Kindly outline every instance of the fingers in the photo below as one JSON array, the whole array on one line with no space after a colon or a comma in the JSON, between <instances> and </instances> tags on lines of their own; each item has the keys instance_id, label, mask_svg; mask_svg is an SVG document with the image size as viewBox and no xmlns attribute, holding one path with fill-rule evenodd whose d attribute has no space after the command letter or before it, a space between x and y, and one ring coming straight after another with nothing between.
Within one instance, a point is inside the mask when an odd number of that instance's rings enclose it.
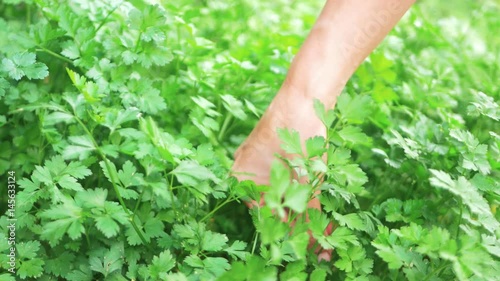
<instances>
[{"instance_id":1,"label":"fingers","mask_svg":"<svg viewBox=\"0 0 500 281\"><path fill-rule=\"evenodd\" d=\"M318 255L318 262L321 262L321 260L330 261L332 255L333 249L323 249ZM334 227L334 225L331 221L326 228L324 232L325 236L328 236L332 234Z\"/></svg>"},{"instance_id":2,"label":"fingers","mask_svg":"<svg viewBox=\"0 0 500 281\"><path fill-rule=\"evenodd\" d=\"M318 262L321 262L323 260L329 262L331 260L331 256L332 250L326 250L322 251L322 252L318 254Z\"/></svg>"},{"instance_id":3,"label":"fingers","mask_svg":"<svg viewBox=\"0 0 500 281\"><path fill-rule=\"evenodd\" d=\"M259 202L255 201L256 200L246 201L244 202L247 207L251 209L255 207L261 207L265 205L264 197L264 193L262 193L260 198Z\"/></svg>"},{"instance_id":4,"label":"fingers","mask_svg":"<svg viewBox=\"0 0 500 281\"><path fill-rule=\"evenodd\" d=\"M323 249L321 246L317 245L317 241L314 238L311 231L308 229L309 238L308 249L315 247L314 253L318 255L318 262L331 260L333 249ZM305 221L310 223L309 215L307 211L303 214L299 214L290 221L289 220L289 209L285 207L285 216L281 220L286 223L289 223L291 230L290 234L292 234L295 225L298 219L305 215ZM257 207L263 207L265 204L264 193L262 193L259 202L253 200L244 202L247 207L251 209ZM321 210L321 205L317 196L308 202L308 209L316 209ZM334 225L331 221L327 226L324 231L324 235L328 236L332 234L334 227Z\"/></svg>"},{"instance_id":5,"label":"fingers","mask_svg":"<svg viewBox=\"0 0 500 281\"><path fill-rule=\"evenodd\" d=\"M257 184L265 185L269 184L270 159L264 159L265 157L256 158L254 154L251 153L253 149L246 147L246 149L237 150L235 162L232 168L233 172L232 174L240 181L245 180L251 180ZM314 238L310 230L308 230L309 238L308 249L312 249L313 252L318 255L318 261L331 261L332 249L323 249ZM289 218L289 209L285 207L285 215L280 219L285 223L289 224L292 234L299 219L303 219L308 223L310 222L309 215L307 211L301 214L296 214ZM265 194L262 192L260 197L257 201L255 200L246 201L244 202L247 207L251 209L265 206ZM307 209L316 209L321 211L321 204L318 197L320 190L315 190L313 197L307 204ZM293 178L303 184L307 184L310 179L306 176L299 176L296 170L292 169ZM332 234L333 225L331 222L324 231L325 236ZM276 214L275 210L272 210L272 213ZM321 176L318 180L322 181ZM249 161L250 158L254 161Z\"/></svg>"}]
</instances>

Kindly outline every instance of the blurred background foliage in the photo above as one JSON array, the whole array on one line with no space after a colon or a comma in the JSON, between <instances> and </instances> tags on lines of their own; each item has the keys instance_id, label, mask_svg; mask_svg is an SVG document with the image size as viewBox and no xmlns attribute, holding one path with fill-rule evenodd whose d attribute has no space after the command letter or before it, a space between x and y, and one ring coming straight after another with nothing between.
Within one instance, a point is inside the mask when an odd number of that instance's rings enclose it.
<instances>
[{"instance_id":1,"label":"blurred background foliage","mask_svg":"<svg viewBox=\"0 0 500 281\"><path fill-rule=\"evenodd\" d=\"M221 275L235 263L235 271L242 269L241 256L229 254L229 244L202 255L186 245L193 241L203 243L187 235L190 231L232 242L240 240L250 245L259 239L254 224L245 206L238 202L232 190L241 187L228 177L234 151L250 132L281 85L291 61L319 14L324 1L198 0L157 1L75 0L2 0L0 6L0 172L4 184L7 171L15 171L19 180L20 216L19 241L25 241L35 255L24 253L18 265L23 278L84 280L121 278L151 280L184 280L181 273L193 280L209 280ZM351 124L360 127L370 140L336 145L353 150L349 160L361 167L369 178L362 191L347 190L361 202L358 208L339 202L336 215L369 213L382 225L380 230L352 231L363 245L363 259L373 261L373 273L341 270L309 260L308 267L297 270L311 273L315 267L329 273L329 278L351 280L453 280L498 280L498 235L485 231L498 224L500 168L499 131L500 7L499 1L463 1L451 3L421 0L413 7L384 41L359 68L346 87L343 95L367 97L372 102L359 106L371 113L365 120ZM55 189L60 159L77 163L92 173L78 180L87 191L103 187L108 194L107 203L118 206L119 199L104 163L108 159L121 174L134 170L134 180L120 182L118 188L125 198L125 210L133 210L139 226L156 250L148 251L131 226L122 221L123 213L114 209L120 232L93 227L101 214L91 212L80 218L91 240L73 239L66 232L61 240L69 246L53 245L58 235L42 231L48 224L57 221L53 207L64 206L60 201L64 196L77 203L78 187ZM476 185L491 211L490 220L479 221L461 196L453 197L430 184L432 169L445 171L455 179L462 177ZM427 235L442 244L459 242L461 252L453 253L453 263L439 247L427 251L416 269L412 259L418 260L409 238L394 233L414 224L433 231ZM257 250L244 268L267 272ZM127 260L116 257L113 270L96 267L105 255L121 256L124 252ZM174 259L178 275L161 275L157 268L167 268ZM334 261L346 261L347 250L334 257ZM0 212L5 213L7 198L2 194ZM56 268L65 258L68 271ZM125 249L110 243L113 236ZM54 177L54 182L44 177L43 171ZM3 215L0 226L5 231L6 219ZM272 221L263 219L259 222L273 226ZM210 269L214 262L223 271ZM0 193L6 194L6 186L1 184ZM485 263L466 261L466 256ZM286 255L280 252L277 259L281 261ZM277 267L283 272L285 261ZM326 200L341 200L328 195ZM387 253L376 252L385 246ZM205 173L189 175L194 170ZM466 237L488 237L475 240ZM414 242L424 248L425 242Z\"/></svg>"}]
</instances>

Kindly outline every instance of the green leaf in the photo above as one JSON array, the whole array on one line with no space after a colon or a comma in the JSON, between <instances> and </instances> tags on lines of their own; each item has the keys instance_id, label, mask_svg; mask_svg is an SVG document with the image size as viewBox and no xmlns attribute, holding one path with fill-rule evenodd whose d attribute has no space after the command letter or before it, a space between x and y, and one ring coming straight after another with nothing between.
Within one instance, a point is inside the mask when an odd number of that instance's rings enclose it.
<instances>
[{"instance_id":1,"label":"green leaf","mask_svg":"<svg viewBox=\"0 0 500 281\"><path fill-rule=\"evenodd\" d=\"M266 196L266 204L272 209L276 209L280 217L284 217L285 215L282 202L282 198L285 193L289 188L290 184L290 178L291 174L288 168L283 165L285 164L278 162L276 159L272 164L271 168L270 179L269 178L271 188Z\"/></svg>"},{"instance_id":2,"label":"green leaf","mask_svg":"<svg viewBox=\"0 0 500 281\"><path fill-rule=\"evenodd\" d=\"M152 45L147 45L146 51L138 54L137 60L143 67L148 68L154 65L157 66L164 66L171 62L174 57L172 53L168 48L164 46Z\"/></svg>"},{"instance_id":3,"label":"green leaf","mask_svg":"<svg viewBox=\"0 0 500 281\"><path fill-rule=\"evenodd\" d=\"M73 270L69 275L68 273L68 280L73 281L89 281L93 280L93 275L91 270L89 266L85 266L81 265L79 269L77 269Z\"/></svg>"},{"instance_id":4,"label":"green leaf","mask_svg":"<svg viewBox=\"0 0 500 281\"><path fill-rule=\"evenodd\" d=\"M246 120L247 119L247 115L244 110L244 107L242 102L231 95L222 95L220 96L223 101L224 108L230 112L230 113L238 119L242 120Z\"/></svg>"},{"instance_id":5,"label":"green leaf","mask_svg":"<svg viewBox=\"0 0 500 281\"><path fill-rule=\"evenodd\" d=\"M273 216L269 217L262 218L257 222L256 227L260 233L264 244L268 244L283 238L284 235L289 231L289 227L279 219ZM270 213L269 207L266 206L264 210L268 209Z\"/></svg>"},{"instance_id":6,"label":"green leaf","mask_svg":"<svg viewBox=\"0 0 500 281\"><path fill-rule=\"evenodd\" d=\"M60 255L58 256L53 259L46 260L45 267L45 269L47 272L59 277L65 277L70 273L74 263L75 257L76 256L72 253L67 251L65 251Z\"/></svg>"},{"instance_id":7,"label":"green leaf","mask_svg":"<svg viewBox=\"0 0 500 281\"><path fill-rule=\"evenodd\" d=\"M14 276L10 273L3 273L5 274L0 274L0 280L5 281L14 281L16 280Z\"/></svg>"},{"instance_id":8,"label":"green leaf","mask_svg":"<svg viewBox=\"0 0 500 281\"><path fill-rule=\"evenodd\" d=\"M327 278L326 277L327 274L325 270L320 268L316 268L311 274L310 277L310 281L323 281Z\"/></svg>"},{"instance_id":9,"label":"green leaf","mask_svg":"<svg viewBox=\"0 0 500 281\"><path fill-rule=\"evenodd\" d=\"M309 224L309 228L314 236L317 237L322 236L330 221L325 213L323 213L316 209L309 209L308 212L310 222Z\"/></svg>"},{"instance_id":10,"label":"green leaf","mask_svg":"<svg viewBox=\"0 0 500 281\"><path fill-rule=\"evenodd\" d=\"M0 77L0 98L2 98L5 94L7 89L9 89L10 85L10 84L7 80L2 77Z\"/></svg>"},{"instance_id":11,"label":"green leaf","mask_svg":"<svg viewBox=\"0 0 500 281\"><path fill-rule=\"evenodd\" d=\"M365 118L370 115L371 111L372 102L370 96L366 95L356 95L352 97L346 93L338 96L337 107L341 117L345 122L353 124L358 124L364 122Z\"/></svg>"},{"instance_id":12,"label":"green leaf","mask_svg":"<svg viewBox=\"0 0 500 281\"><path fill-rule=\"evenodd\" d=\"M185 263L192 267L197 267L201 268L203 267L203 263L202 259L195 255L191 255L187 257L186 257L184 261L184 263Z\"/></svg>"},{"instance_id":13,"label":"green leaf","mask_svg":"<svg viewBox=\"0 0 500 281\"><path fill-rule=\"evenodd\" d=\"M455 244L456 240L450 240L451 236L448 230L438 227L434 227L423 235L422 234L422 239L417 247L417 251L424 254L430 255L435 257L438 253L442 252L447 254L447 256L456 254L456 246L449 247L450 243Z\"/></svg>"},{"instance_id":14,"label":"green leaf","mask_svg":"<svg viewBox=\"0 0 500 281\"><path fill-rule=\"evenodd\" d=\"M49 209L39 213L39 217L50 220L46 222L40 237L45 240L48 240L52 246L57 245L64 234L67 233L70 238L74 240L80 238L85 229L82 224L82 209L71 200L65 200L64 204L54 206Z\"/></svg>"},{"instance_id":15,"label":"green leaf","mask_svg":"<svg viewBox=\"0 0 500 281\"><path fill-rule=\"evenodd\" d=\"M336 222L341 226L345 226L350 229L353 230L364 230L365 228L365 223L356 213L346 214L348 215L343 215L333 212L333 217L335 218L335 222Z\"/></svg>"},{"instance_id":16,"label":"green leaf","mask_svg":"<svg viewBox=\"0 0 500 281\"><path fill-rule=\"evenodd\" d=\"M40 242L36 241L27 241L29 242L24 242L16 244L16 248L18 252L19 257L21 258L28 259L32 259L36 257L38 252L40 248Z\"/></svg>"},{"instance_id":17,"label":"green leaf","mask_svg":"<svg viewBox=\"0 0 500 281\"><path fill-rule=\"evenodd\" d=\"M487 153L488 147L484 144L480 144L477 138L468 131L453 129L450 132L450 136L459 142L455 142L457 147L461 154L461 164L462 168L469 170L475 171L479 171L483 174L486 175L490 173L491 167L488 161L487 157Z\"/></svg>"},{"instance_id":18,"label":"green leaf","mask_svg":"<svg viewBox=\"0 0 500 281\"><path fill-rule=\"evenodd\" d=\"M65 69L73 84L84 98L86 102L93 104L101 100L105 96L99 89L99 85L92 81L87 81L86 77L75 72L68 68Z\"/></svg>"},{"instance_id":19,"label":"green leaf","mask_svg":"<svg viewBox=\"0 0 500 281\"><path fill-rule=\"evenodd\" d=\"M245 251L247 245L248 244L242 241L237 240L233 242L230 247L225 248L224 251L226 251L232 257L236 259L237 258L242 260L246 260L246 256L250 253Z\"/></svg>"},{"instance_id":20,"label":"green leaf","mask_svg":"<svg viewBox=\"0 0 500 281\"><path fill-rule=\"evenodd\" d=\"M88 136L84 135L80 136L70 136L69 139L71 145L66 146L63 152L62 153L63 158L65 159L69 159L78 158L82 159L82 156L85 156L95 149L94 145L92 141Z\"/></svg>"},{"instance_id":21,"label":"green leaf","mask_svg":"<svg viewBox=\"0 0 500 281\"><path fill-rule=\"evenodd\" d=\"M211 144L205 143L197 147L196 153L194 157L194 161L195 160L202 165L208 165L213 164L215 155L213 148Z\"/></svg>"},{"instance_id":22,"label":"green leaf","mask_svg":"<svg viewBox=\"0 0 500 281\"><path fill-rule=\"evenodd\" d=\"M137 169L136 168L131 161L126 161L122 167L122 170L118 171L118 178L121 182L124 187L127 187L133 185L138 185L142 183L143 181L142 177L144 176L140 173L137 173Z\"/></svg>"},{"instance_id":23,"label":"green leaf","mask_svg":"<svg viewBox=\"0 0 500 281\"><path fill-rule=\"evenodd\" d=\"M141 113L140 112L137 107L129 107L123 110L121 109L117 109L113 108L112 110L108 111L105 117L105 122L102 124L107 127L112 131L113 133L116 129L121 128L122 124L135 120L137 120Z\"/></svg>"},{"instance_id":24,"label":"green leaf","mask_svg":"<svg viewBox=\"0 0 500 281\"><path fill-rule=\"evenodd\" d=\"M226 245L228 240L227 236L223 234L215 233L210 231L206 231L204 234L202 242L202 249L206 251L213 252L221 251Z\"/></svg>"},{"instance_id":25,"label":"green leaf","mask_svg":"<svg viewBox=\"0 0 500 281\"><path fill-rule=\"evenodd\" d=\"M253 254L249 258L246 264L238 262L232 264L232 268L217 280L224 281L248 281L253 280L268 281L272 281L277 280L277 271L276 267L270 266L266 266L266 261L262 258Z\"/></svg>"},{"instance_id":26,"label":"green leaf","mask_svg":"<svg viewBox=\"0 0 500 281\"><path fill-rule=\"evenodd\" d=\"M160 154L163 158L171 163L175 162L172 154L168 147L168 142L166 138L159 128L155 121L151 117L147 118L139 118L141 131L146 134L154 145L158 150Z\"/></svg>"},{"instance_id":27,"label":"green leaf","mask_svg":"<svg viewBox=\"0 0 500 281\"><path fill-rule=\"evenodd\" d=\"M331 110L325 110L325 108L324 104L322 104L320 100L316 99L314 101L314 108L315 112L318 117L327 128L329 128L332 124L335 119L335 114L334 110L330 109Z\"/></svg>"},{"instance_id":28,"label":"green leaf","mask_svg":"<svg viewBox=\"0 0 500 281\"><path fill-rule=\"evenodd\" d=\"M388 265L389 269L398 269L403 266L403 262L402 260L396 251L402 252L403 251L401 247L399 246L394 246L395 250L394 250L390 248L389 247L380 249L376 251L377 255L379 255Z\"/></svg>"},{"instance_id":29,"label":"green leaf","mask_svg":"<svg viewBox=\"0 0 500 281\"><path fill-rule=\"evenodd\" d=\"M335 248L342 249L347 249L348 245L350 244L355 245L359 245L359 243L356 236L347 228L343 227L337 227L333 233L325 239Z\"/></svg>"},{"instance_id":30,"label":"green leaf","mask_svg":"<svg viewBox=\"0 0 500 281\"><path fill-rule=\"evenodd\" d=\"M371 138L369 138L366 134L362 132L361 128L352 126L347 126L343 128L338 132L338 133L341 138L346 142L348 142L356 144L367 144L371 143Z\"/></svg>"},{"instance_id":31,"label":"green leaf","mask_svg":"<svg viewBox=\"0 0 500 281\"><path fill-rule=\"evenodd\" d=\"M18 53L14 55L10 58L3 58L2 63L0 70L7 72L9 76L13 79L18 80L25 76L29 79L42 79L48 76L48 69L46 65L42 63L36 61L36 55L33 53L24 52L26 53Z\"/></svg>"},{"instance_id":32,"label":"green leaf","mask_svg":"<svg viewBox=\"0 0 500 281\"><path fill-rule=\"evenodd\" d=\"M185 185L192 186L196 186L199 182L204 181L210 180L215 182L219 182L219 179L207 168L198 164L196 161L190 160L185 160L180 162L178 166L170 172L175 175L180 182Z\"/></svg>"},{"instance_id":33,"label":"green leaf","mask_svg":"<svg viewBox=\"0 0 500 281\"><path fill-rule=\"evenodd\" d=\"M106 277L114 273L118 273L122 269L124 262L124 250L122 242L116 242L112 244L108 251L104 248L99 248L91 252L90 256L89 263L91 270L102 273Z\"/></svg>"},{"instance_id":34,"label":"green leaf","mask_svg":"<svg viewBox=\"0 0 500 281\"><path fill-rule=\"evenodd\" d=\"M108 161L107 166L105 161L100 161L99 164L101 167L104 175L111 183L115 182L113 183L119 184L118 179L118 173L116 167L113 162Z\"/></svg>"},{"instance_id":35,"label":"green leaf","mask_svg":"<svg viewBox=\"0 0 500 281\"><path fill-rule=\"evenodd\" d=\"M20 267L18 268L17 273L21 279L25 279L28 277L36 278L41 276L43 272L43 267L45 263L42 259L36 258L34 259L26 260L22 262Z\"/></svg>"},{"instance_id":36,"label":"green leaf","mask_svg":"<svg viewBox=\"0 0 500 281\"><path fill-rule=\"evenodd\" d=\"M371 64L377 76L379 76L389 83L393 83L396 79L397 75L392 69L395 62L389 59L382 53L374 53L374 54L370 56Z\"/></svg>"},{"instance_id":37,"label":"green leaf","mask_svg":"<svg viewBox=\"0 0 500 281\"><path fill-rule=\"evenodd\" d=\"M289 244L292 249L294 254L296 255L299 260L302 260L306 258L307 248L307 247L309 243L309 234L305 232L295 235L285 243Z\"/></svg>"},{"instance_id":38,"label":"green leaf","mask_svg":"<svg viewBox=\"0 0 500 281\"><path fill-rule=\"evenodd\" d=\"M98 189L87 189L77 193L75 197L75 202L79 205L85 208L104 208L105 203L107 196L108 191L104 189L100 188L96 188Z\"/></svg>"},{"instance_id":39,"label":"green leaf","mask_svg":"<svg viewBox=\"0 0 500 281\"><path fill-rule=\"evenodd\" d=\"M394 90L390 87L385 86L384 83L375 83L372 94L374 100L379 103L383 103L387 102L396 101L400 98Z\"/></svg>"},{"instance_id":40,"label":"green leaf","mask_svg":"<svg viewBox=\"0 0 500 281\"><path fill-rule=\"evenodd\" d=\"M256 117L260 117L259 111L255 106L253 103L246 99L245 100L245 105Z\"/></svg>"},{"instance_id":41,"label":"green leaf","mask_svg":"<svg viewBox=\"0 0 500 281\"><path fill-rule=\"evenodd\" d=\"M473 91L473 96L475 99L467 109L469 115L476 116L483 115L488 117L496 121L500 121L500 105L496 103L493 97L486 94L482 92Z\"/></svg>"},{"instance_id":42,"label":"green leaf","mask_svg":"<svg viewBox=\"0 0 500 281\"><path fill-rule=\"evenodd\" d=\"M117 235L120 229L118 224L109 216L101 216L95 218L96 224L95 223L96 228L102 232L108 239Z\"/></svg>"},{"instance_id":43,"label":"green leaf","mask_svg":"<svg viewBox=\"0 0 500 281\"><path fill-rule=\"evenodd\" d=\"M334 263L340 269L348 273L354 273L360 275L364 275L368 274L372 272L373 263L372 259L367 258L366 253L364 249L359 247L350 247L346 250L339 250L338 253L341 258Z\"/></svg>"},{"instance_id":44,"label":"green leaf","mask_svg":"<svg viewBox=\"0 0 500 281\"><path fill-rule=\"evenodd\" d=\"M334 165L338 166L347 164L348 163L350 158L351 158L351 151L348 149L340 147L333 149L328 149L328 159L327 161L328 165Z\"/></svg>"},{"instance_id":45,"label":"green leaf","mask_svg":"<svg viewBox=\"0 0 500 281\"><path fill-rule=\"evenodd\" d=\"M70 59L74 60L80 57L81 55L80 51L78 47L74 41L69 40L64 42L61 45L62 49L61 54Z\"/></svg>"},{"instance_id":46,"label":"green leaf","mask_svg":"<svg viewBox=\"0 0 500 281\"><path fill-rule=\"evenodd\" d=\"M325 139L321 136L318 136L307 139L305 144L308 157L311 158L317 156L321 156L326 152L325 145Z\"/></svg>"},{"instance_id":47,"label":"green leaf","mask_svg":"<svg viewBox=\"0 0 500 281\"><path fill-rule=\"evenodd\" d=\"M292 154L297 154L302 155L302 147L300 139L299 134L298 132L294 130L284 129L281 128L277 130L279 138L282 141L281 146L287 153Z\"/></svg>"},{"instance_id":48,"label":"green leaf","mask_svg":"<svg viewBox=\"0 0 500 281\"><path fill-rule=\"evenodd\" d=\"M53 179L49 169L47 167L35 166L36 171L34 172L33 173L33 177L39 181L47 185L53 184Z\"/></svg>"},{"instance_id":49,"label":"green leaf","mask_svg":"<svg viewBox=\"0 0 500 281\"><path fill-rule=\"evenodd\" d=\"M403 265L403 261L401 255L404 254L404 248L398 245L396 235L393 233L389 233L389 229L385 226L379 226L379 232L376 239L372 243L373 247L377 248L376 254L384 260L388 265L389 269L398 269Z\"/></svg>"},{"instance_id":50,"label":"green leaf","mask_svg":"<svg viewBox=\"0 0 500 281\"><path fill-rule=\"evenodd\" d=\"M153 257L152 264L148 266L148 269L151 277L157 280L160 277L161 273L168 273L175 265L175 260L169 250L167 250L162 252L158 255Z\"/></svg>"},{"instance_id":51,"label":"green leaf","mask_svg":"<svg viewBox=\"0 0 500 281\"><path fill-rule=\"evenodd\" d=\"M217 257L209 257L204 260L203 261L204 269L212 274L212 276L217 277L221 275L231 268L230 264L228 262L225 258Z\"/></svg>"},{"instance_id":52,"label":"green leaf","mask_svg":"<svg viewBox=\"0 0 500 281\"><path fill-rule=\"evenodd\" d=\"M160 113L160 112L164 111L167 107L164 98L160 96L160 91L155 89L148 89L150 90L146 91L138 97L137 104L138 108L147 113L154 114Z\"/></svg>"},{"instance_id":53,"label":"green leaf","mask_svg":"<svg viewBox=\"0 0 500 281\"><path fill-rule=\"evenodd\" d=\"M75 121L74 116L68 113L64 112L53 112L45 116L44 123L47 126L56 124L61 123L63 122L67 124L76 122Z\"/></svg>"},{"instance_id":54,"label":"green leaf","mask_svg":"<svg viewBox=\"0 0 500 281\"><path fill-rule=\"evenodd\" d=\"M65 174L56 182L63 188L68 189L76 191L81 191L84 189L83 188L80 183L77 182L76 178L73 177L67 174Z\"/></svg>"},{"instance_id":55,"label":"green leaf","mask_svg":"<svg viewBox=\"0 0 500 281\"><path fill-rule=\"evenodd\" d=\"M310 193L312 189L309 185L297 184L293 184L289 186L285 193L285 197L283 205L288 207L297 213L301 213L305 211L310 198Z\"/></svg>"},{"instance_id":56,"label":"green leaf","mask_svg":"<svg viewBox=\"0 0 500 281\"><path fill-rule=\"evenodd\" d=\"M348 183L349 185L356 186L361 186L369 181L366 175L357 164L348 164L346 165L334 167L331 171L332 175L342 184Z\"/></svg>"},{"instance_id":57,"label":"green leaf","mask_svg":"<svg viewBox=\"0 0 500 281\"><path fill-rule=\"evenodd\" d=\"M286 270L280 274L280 276L279 280L298 281L305 281L307 278L307 273L303 272L305 268L305 263L299 262L292 262L294 263L290 263L286 266Z\"/></svg>"},{"instance_id":58,"label":"green leaf","mask_svg":"<svg viewBox=\"0 0 500 281\"><path fill-rule=\"evenodd\" d=\"M474 213L482 217L484 221L481 225L492 233L500 227L500 223L496 220L491 212L490 207L488 203L474 186L464 177L459 177L457 181L453 180L449 174L445 172L431 169L432 176L430 179L430 184L436 187L445 189L461 199L464 204Z\"/></svg>"},{"instance_id":59,"label":"green leaf","mask_svg":"<svg viewBox=\"0 0 500 281\"><path fill-rule=\"evenodd\" d=\"M164 225L162 221L157 217L152 217L155 215L152 213L150 213L150 216L147 220L144 225L144 231L147 238L153 238L162 236L164 234L163 229L164 229ZM121 221L123 225L126 221L127 217L125 213L122 213L125 215L121 220ZM116 216L113 217L116 218Z\"/></svg>"},{"instance_id":60,"label":"green leaf","mask_svg":"<svg viewBox=\"0 0 500 281\"><path fill-rule=\"evenodd\" d=\"M216 258L208 257L203 260L196 256L191 255L184 260L184 262L192 267L197 268L201 268L208 273L211 278L220 276L226 271L231 268L227 260L223 258Z\"/></svg>"}]
</instances>

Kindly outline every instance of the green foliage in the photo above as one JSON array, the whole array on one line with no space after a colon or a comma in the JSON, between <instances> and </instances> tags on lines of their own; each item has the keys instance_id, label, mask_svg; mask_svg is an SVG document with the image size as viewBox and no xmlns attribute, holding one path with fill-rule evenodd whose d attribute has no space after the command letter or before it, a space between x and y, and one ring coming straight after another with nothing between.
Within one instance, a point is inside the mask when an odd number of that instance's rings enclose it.
<instances>
[{"instance_id":1,"label":"green foliage","mask_svg":"<svg viewBox=\"0 0 500 281\"><path fill-rule=\"evenodd\" d=\"M258 186L249 181L237 182L230 174L232 154L252 128L278 90L293 57L314 22L321 5L320 1L184 1L99 1L11 0L0 2L0 174L16 171L16 275L8 273L8 202L5 178L0 189L0 280L237 280L315 280L500 280L500 144L499 67L499 4L493 1L465 1L452 5L427 1L418 2L374 53L361 65L340 96L335 110L328 110L317 100L313 109L328 130L327 137L312 137L302 146L299 131L279 130L283 149L294 157L273 163L269 186ZM266 205L248 210L240 201L251 199L258 201L265 190ZM315 249L333 250L331 261L318 261ZM319 196L323 211L306 208L311 197ZM330 236L324 233L331 221L335 224ZM308 247L310 234L317 240L314 246Z\"/></svg>"},{"instance_id":2,"label":"green foliage","mask_svg":"<svg viewBox=\"0 0 500 281\"><path fill-rule=\"evenodd\" d=\"M14 55L10 58L4 58L2 61L2 71L8 74L9 77L15 80L19 80L25 76L29 79L42 79L46 77L49 73L46 65L42 63L36 61L36 55L33 53L20 53Z\"/></svg>"}]
</instances>

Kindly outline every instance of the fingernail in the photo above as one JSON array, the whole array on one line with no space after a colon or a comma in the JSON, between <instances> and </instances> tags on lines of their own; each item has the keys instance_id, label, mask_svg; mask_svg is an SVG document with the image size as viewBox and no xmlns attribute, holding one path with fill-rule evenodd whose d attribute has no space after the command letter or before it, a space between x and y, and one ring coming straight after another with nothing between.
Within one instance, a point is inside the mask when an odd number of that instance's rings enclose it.
<instances>
[{"instance_id":1,"label":"fingernail","mask_svg":"<svg viewBox=\"0 0 500 281\"><path fill-rule=\"evenodd\" d=\"M325 252L321 252L318 256L318 262L319 262L323 261L321 260L330 261L330 257L331 258L329 253L324 251Z\"/></svg>"}]
</instances>

